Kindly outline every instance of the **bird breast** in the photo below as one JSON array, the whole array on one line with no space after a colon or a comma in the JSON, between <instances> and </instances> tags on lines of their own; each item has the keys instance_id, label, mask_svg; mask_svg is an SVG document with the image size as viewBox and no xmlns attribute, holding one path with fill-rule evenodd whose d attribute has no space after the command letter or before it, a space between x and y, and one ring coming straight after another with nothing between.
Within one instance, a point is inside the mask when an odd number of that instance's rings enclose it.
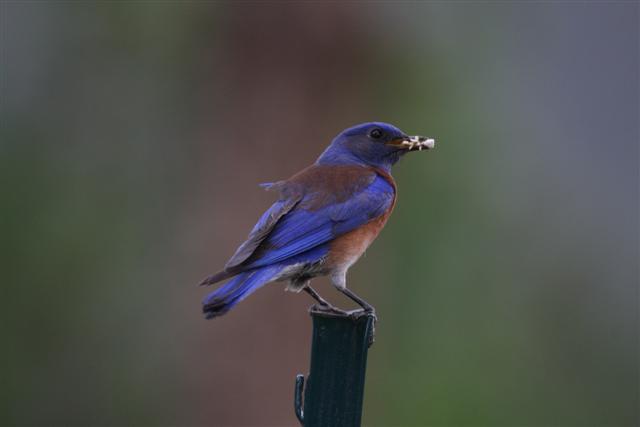
<instances>
[{"instance_id":1,"label":"bird breast","mask_svg":"<svg viewBox=\"0 0 640 427\"><path fill-rule=\"evenodd\" d=\"M345 234L335 239L331 244L326 263L330 269L335 269L346 270L358 260L378 235L384 226L392 210L390 210L360 227Z\"/></svg>"}]
</instances>

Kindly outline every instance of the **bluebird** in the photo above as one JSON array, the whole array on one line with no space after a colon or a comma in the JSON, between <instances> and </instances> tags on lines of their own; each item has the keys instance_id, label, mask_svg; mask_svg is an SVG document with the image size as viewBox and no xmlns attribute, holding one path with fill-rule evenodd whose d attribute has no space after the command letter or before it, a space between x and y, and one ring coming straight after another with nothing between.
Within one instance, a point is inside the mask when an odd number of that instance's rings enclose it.
<instances>
[{"instance_id":1,"label":"bluebird","mask_svg":"<svg viewBox=\"0 0 640 427\"><path fill-rule=\"evenodd\" d=\"M229 281L206 296L203 302L203 312L207 318L213 318L224 314L249 295L269 282L288 281L287 290L296 292L305 291L317 301L319 309L344 314L345 311L331 305L310 286L311 278L327 275L336 289L361 306L364 313L374 313L374 307L346 287L347 270L356 262L382 230L396 204L396 184L390 173L392 166L406 153L434 147L434 139L417 136L409 136L396 127L386 123L370 122L349 128L340 133L313 164L286 180L261 185L279 194L278 200L264 213L248 236L225 265L223 270L205 279L200 285L210 285L225 280Z\"/></svg>"}]
</instances>

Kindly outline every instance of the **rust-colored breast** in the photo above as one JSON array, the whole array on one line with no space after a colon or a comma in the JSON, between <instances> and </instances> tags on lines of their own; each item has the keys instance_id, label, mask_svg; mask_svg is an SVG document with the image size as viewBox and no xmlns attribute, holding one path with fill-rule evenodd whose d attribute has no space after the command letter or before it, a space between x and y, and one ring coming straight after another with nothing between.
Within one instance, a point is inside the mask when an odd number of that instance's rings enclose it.
<instances>
[{"instance_id":1,"label":"rust-colored breast","mask_svg":"<svg viewBox=\"0 0 640 427\"><path fill-rule=\"evenodd\" d=\"M370 221L362 226L339 237L333 240L331 244L329 253L326 263L331 268L340 267L347 268L357 261L379 234L391 213L391 208L386 213Z\"/></svg>"},{"instance_id":2,"label":"rust-colored breast","mask_svg":"<svg viewBox=\"0 0 640 427\"><path fill-rule=\"evenodd\" d=\"M347 233L333 240L331 244L329 254L326 262L329 268L348 268L359 259L366 250L379 234L384 227L395 206L396 200L396 186L392 177L384 171L375 169L375 172L389 182L394 190L394 196L393 201L388 209L381 215L371 220L358 228Z\"/></svg>"}]
</instances>

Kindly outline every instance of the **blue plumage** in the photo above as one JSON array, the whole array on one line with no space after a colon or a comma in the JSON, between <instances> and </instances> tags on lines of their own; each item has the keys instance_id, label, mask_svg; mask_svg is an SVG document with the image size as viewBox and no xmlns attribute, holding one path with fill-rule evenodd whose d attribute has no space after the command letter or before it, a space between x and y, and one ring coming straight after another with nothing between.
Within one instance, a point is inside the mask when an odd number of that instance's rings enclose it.
<instances>
[{"instance_id":1,"label":"blue plumage","mask_svg":"<svg viewBox=\"0 0 640 427\"><path fill-rule=\"evenodd\" d=\"M264 241L265 247L270 248L261 252L257 259L247 264L248 268L263 266L278 262L306 251L316 246L327 242L340 235L350 231L385 212L393 202L393 188L381 178L376 178L374 182L362 192L353 195L353 197L342 203L328 204L317 210L296 209L284 217L273 229Z\"/></svg>"},{"instance_id":2,"label":"blue plumage","mask_svg":"<svg viewBox=\"0 0 640 427\"><path fill-rule=\"evenodd\" d=\"M206 296L203 302L204 312L207 318L215 317L224 314L245 298L270 280L283 267L276 265L243 273L235 277L223 286Z\"/></svg>"},{"instance_id":3,"label":"blue plumage","mask_svg":"<svg viewBox=\"0 0 640 427\"><path fill-rule=\"evenodd\" d=\"M344 287L344 276L348 268L363 252L384 225L395 203L395 184L389 173L391 166L405 153L414 149L416 137L409 137L393 126L382 123L368 123L348 129L336 138L314 165L284 181L262 184L265 188L278 191L281 196L261 217L246 240L226 264L224 270L206 279L202 284L207 285L232 277L230 281L206 297L202 303L206 318L222 315L265 283L275 280L291 280L291 289L307 291L326 307L338 312L309 287L309 279L319 275L329 275L340 290L367 309L372 307Z\"/></svg>"}]
</instances>

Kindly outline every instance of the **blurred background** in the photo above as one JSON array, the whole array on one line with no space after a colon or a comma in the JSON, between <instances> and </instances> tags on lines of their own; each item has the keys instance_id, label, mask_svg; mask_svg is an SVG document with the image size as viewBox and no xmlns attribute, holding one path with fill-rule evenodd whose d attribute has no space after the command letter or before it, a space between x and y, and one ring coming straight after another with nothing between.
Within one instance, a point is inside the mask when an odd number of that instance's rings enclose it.
<instances>
[{"instance_id":1,"label":"blurred background","mask_svg":"<svg viewBox=\"0 0 640 427\"><path fill-rule=\"evenodd\" d=\"M0 426L296 426L292 400L295 374L308 371L311 332L308 295L284 293L281 284L268 285L221 319L204 321L199 304L207 290L194 286L205 276L220 269L274 197L256 184L285 178L313 162L337 132L360 121L391 121L407 132L437 138L437 150L408 156L395 168L400 200L383 234L350 273L350 287L378 307L377 342L370 352L363 423L369 426L635 426L639 424L638 280L639 220L638 129L639 59L638 2L423 3L155 2L1 2L1 143L3 314ZM349 306L324 279L315 281L319 290L337 305Z\"/></svg>"}]
</instances>

